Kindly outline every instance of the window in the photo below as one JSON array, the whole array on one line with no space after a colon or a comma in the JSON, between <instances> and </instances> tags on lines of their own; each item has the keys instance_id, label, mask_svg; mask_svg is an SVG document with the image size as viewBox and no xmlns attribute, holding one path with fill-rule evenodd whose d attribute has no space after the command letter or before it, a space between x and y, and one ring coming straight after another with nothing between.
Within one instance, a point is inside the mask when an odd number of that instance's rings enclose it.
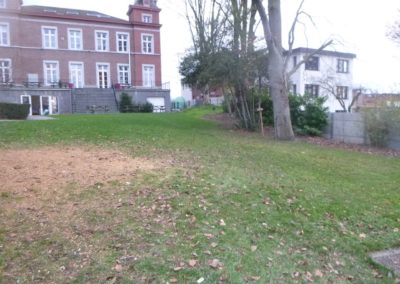
<instances>
[{"instance_id":1,"label":"window","mask_svg":"<svg viewBox=\"0 0 400 284\"><path fill-rule=\"evenodd\" d=\"M53 27L42 27L42 42L43 48L50 49L56 49L58 48L57 37L57 28Z\"/></svg>"},{"instance_id":2,"label":"window","mask_svg":"<svg viewBox=\"0 0 400 284\"><path fill-rule=\"evenodd\" d=\"M311 70L318 71L319 69L319 57L315 56L311 56L305 63L305 69L307 70Z\"/></svg>"},{"instance_id":3,"label":"window","mask_svg":"<svg viewBox=\"0 0 400 284\"><path fill-rule=\"evenodd\" d=\"M154 72L154 65L144 65L142 66L143 72L143 86L146 87L152 87L156 84L154 84L155 79Z\"/></svg>"},{"instance_id":4,"label":"window","mask_svg":"<svg viewBox=\"0 0 400 284\"><path fill-rule=\"evenodd\" d=\"M69 65L69 75L70 73L69 79L70 83L72 83L74 88L83 88L84 84L84 67L83 63L79 62L70 62Z\"/></svg>"},{"instance_id":5,"label":"window","mask_svg":"<svg viewBox=\"0 0 400 284\"><path fill-rule=\"evenodd\" d=\"M319 95L319 85L311 84L306 84L305 87L305 93L309 95L311 95L315 97L318 97Z\"/></svg>"},{"instance_id":6,"label":"window","mask_svg":"<svg viewBox=\"0 0 400 284\"><path fill-rule=\"evenodd\" d=\"M152 23L152 15L146 14L142 14L142 21L145 23Z\"/></svg>"},{"instance_id":7,"label":"window","mask_svg":"<svg viewBox=\"0 0 400 284\"><path fill-rule=\"evenodd\" d=\"M338 99L342 99L344 100L348 99L348 87L346 86L337 86L336 95Z\"/></svg>"},{"instance_id":8,"label":"window","mask_svg":"<svg viewBox=\"0 0 400 284\"><path fill-rule=\"evenodd\" d=\"M59 65L57 61L44 61L44 84L48 86L50 85L54 85L58 84L59 80Z\"/></svg>"},{"instance_id":9,"label":"window","mask_svg":"<svg viewBox=\"0 0 400 284\"><path fill-rule=\"evenodd\" d=\"M96 40L95 38L96 46L96 50L99 51L108 51L109 49L109 33L106 31L96 31L95 34Z\"/></svg>"},{"instance_id":10,"label":"window","mask_svg":"<svg viewBox=\"0 0 400 284\"><path fill-rule=\"evenodd\" d=\"M10 42L9 37L9 24L7 23L0 23L0 46L9 46Z\"/></svg>"},{"instance_id":11,"label":"window","mask_svg":"<svg viewBox=\"0 0 400 284\"><path fill-rule=\"evenodd\" d=\"M117 33L117 51L120 52L125 52L123 53L129 52L129 34L127 33Z\"/></svg>"},{"instance_id":12,"label":"window","mask_svg":"<svg viewBox=\"0 0 400 284\"><path fill-rule=\"evenodd\" d=\"M297 93L297 86L298 85L294 84L292 86L292 94L296 95Z\"/></svg>"},{"instance_id":13,"label":"window","mask_svg":"<svg viewBox=\"0 0 400 284\"><path fill-rule=\"evenodd\" d=\"M78 29L68 29L68 37L69 49L74 50L81 50L83 49L82 40L82 30Z\"/></svg>"},{"instance_id":14,"label":"window","mask_svg":"<svg viewBox=\"0 0 400 284\"><path fill-rule=\"evenodd\" d=\"M12 81L11 74L11 60L9 59L0 59L0 83L8 83Z\"/></svg>"},{"instance_id":15,"label":"window","mask_svg":"<svg viewBox=\"0 0 400 284\"><path fill-rule=\"evenodd\" d=\"M109 88L110 84L110 71L109 73L110 65L107 63L97 63L96 67L97 73L97 84L99 88Z\"/></svg>"},{"instance_id":16,"label":"window","mask_svg":"<svg viewBox=\"0 0 400 284\"><path fill-rule=\"evenodd\" d=\"M153 46L153 35L143 34L142 35L142 53L150 54L154 53Z\"/></svg>"},{"instance_id":17,"label":"window","mask_svg":"<svg viewBox=\"0 0 400 284\"><path fill-rule=\"evenodd\" d=\"M340 73L348 73L349 71L349 61L347 60L342 59L338 59L337 62L337 72Z\"/></svg>"},{"instance_id":18,"label":"window","mask_svg":"<svg viewBox=\"0 0 400 284\"><path fill-rule=\"evenodd\" d=\"M0 8L6 8L6 0L0 0Z\"/></svg>"},{"instance_id":19,"label":"window","mask_svg":"<svg viewBox=\"0 0 400 284\"><path fill-rule=\"evenodd\" d=\"M125 85L129 85L130 84L129 75L129 65L125 64L119 64L118 67L118 83Z\"/></svg>"}]
</instances>

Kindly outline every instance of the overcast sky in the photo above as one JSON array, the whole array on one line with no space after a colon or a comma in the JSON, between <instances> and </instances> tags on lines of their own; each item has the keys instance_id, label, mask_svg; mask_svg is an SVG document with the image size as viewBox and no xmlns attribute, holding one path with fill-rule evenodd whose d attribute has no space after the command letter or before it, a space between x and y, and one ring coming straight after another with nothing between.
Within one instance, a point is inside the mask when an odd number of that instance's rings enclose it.
<instances>
[{"instance_id":1,"label":"overcast sky","mask_svg":"<svg viewBox=\"0 0 400 284\"><path fill-rule=\"evenodd\" d=\"M295 47L305 47L316 48L328 39L334 39L336 44L329 49L345 52L355 53L357 57L354 67L354 81L355 87L361 86L382 92L400 91L400 45L396 45L385 37L386 29L396 18L400 18L400 0L381 0L378 5L376 1L368 0L305 0L304 10L313 18L313 23L306 18L303 18L303 25L298 26ZM162 37L162 70L163 82L171 82L171 96L176 97L180 95L180 81L178 71L179 58L191 44L190 36L184 14L184 0L158 0L158 5L161 9ZM121 18L127 19L126 13L129 5L135 0L99 0L93 1L71 0L24 0L24 5L41 5L93 10ZM286 35L300 0L282 0L283 31Z\"/></svg>"}]
</instances>

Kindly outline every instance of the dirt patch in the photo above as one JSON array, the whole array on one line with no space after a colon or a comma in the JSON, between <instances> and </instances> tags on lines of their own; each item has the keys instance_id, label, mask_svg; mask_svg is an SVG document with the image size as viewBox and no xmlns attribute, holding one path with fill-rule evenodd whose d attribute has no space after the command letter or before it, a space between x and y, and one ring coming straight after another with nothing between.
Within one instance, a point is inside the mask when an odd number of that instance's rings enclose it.
<instances>
[{"instance_id":1,"label":"dirt patch","mask_svg":"<svg viewBox=\"0 0 400 284\"><path fill-rule=\"evenodd\" d=\"M18 193L38 190L44 193L45 191L52 190L71 184L75 184L81 187L86 187L94 185L98 183L106 183L112 181L117 181L122 182L130 180L133 174L139 170L150 170L158 167L157 162L140 158L133 158L121 152L96 148L75 148L47 147L38 149L24 149L0 150L0 179L2 184L0 188L0 193Z\"/></svg>"}]
</instances>

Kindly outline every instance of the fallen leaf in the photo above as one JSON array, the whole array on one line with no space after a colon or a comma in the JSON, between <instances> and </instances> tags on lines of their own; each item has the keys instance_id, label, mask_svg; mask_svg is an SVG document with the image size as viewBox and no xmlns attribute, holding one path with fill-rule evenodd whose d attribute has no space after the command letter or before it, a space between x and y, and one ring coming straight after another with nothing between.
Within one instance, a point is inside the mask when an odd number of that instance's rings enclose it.
<instances>
[{"instance_id":1,"label":"fallen leaf","mask_svg":"<svg viewBox=\"0 0 400 284\"><path fill-rule=\"evenodd\" d=\"M177 283L178 282L177 278L172 278L168 281L171 283Z\"/></svg>"},{"instance_id":2,"label":"fallen leaf","mask_svg":"<svg viewBox=\"0 0 400 284\"><path fill-rule=\"evenodd\" d=\"M217 259L212 259L214 260L209 260L208 263L208 265L214 269L218 269L222 267L223 267L223 263L221 262Z\"/></svg>"},{"instance_id":3,"label":"fallen leaf","mask_svg":"<svg viewBox=\"0 0 400 284\"><path fill-rule=\"evenodd\" d=\"M263 204L268 205L270 205L270 199L269 198L265 198L263 201Z\"/></svg>"},{"instance_id":4,"label":"fallen leaf","mask_svg":"<svg viewBox=\"0 0 400 284\"><path fill-rule=\"evenodd\" d=\"M257 246L253 245L252 247L251 245L251 251L254 252L257 250Z\"/></svg>"},{"instance_id":5,"label":"fallen leaf","mask_svg":"<svg viewBox=\"0 0 400 284\"><path fill-rule=\"evenodd\" d=\"M199 284L203 283L205 279L203 278L205 277L202 277L198 279L197 282Z\"/></svg>"},{"instance_id":6,"label":"fallen leaf","mask_svg":"<svg viewBox=\"0 0 400 284\"><path fill-rule=\"evenodd\" d=\"M226 226L226 224L224 220L222 218L219 222L219 225L222 226Z\"/></svg>"},{"instance_id":7,"label":"fallen leaf","mask_svg":"<svg viewBox=\"0 0 400 284\"><path fill-rule=\"evenodd\" d=\"M216 247L219 245L215 242L212 242L211 245L211 247L215 248Z\"/></svg>"},{"instance_id":8,"label":"fallen leaf","mask_svg":"<svg viewBox=\"0 0 400 284\"><path fill-rule=\"evenodd\" d=\"M193 259L191 259L191 261L190 259L188 263L190 267L193 267L197 265L197 260Z\"/></svg>"},{"instance_id":9,"label":"fallen leaf","mask_svg":"<svg viewBox=\"0 0 400 284\"><path fill-rule=\"evenodd\" d=\"M251 276L250 279L254 281L257 281L261 279L261 277L259 276Z\"/></svg>"},{"instance_id":10,"label":"fallen leaf","mask_svg":"<svg viewBox=\"0 0 400 284\"><path fill-rule=\"evenodd\" d=\"M215 235L207 233L203 235L208 239L211 239L215 237L213 236Z\"/></svg>"},{"instance_id":11,"label":"fallen leaf","mask_svg":"<svg viewBox=\"0 0 400 284\"><path fill-rule=\"evenodd\" d=\"M318 269L314 271L315 278L316 277L323 277L323 273L319 270Z\"/></svg>"},{"instance_id":12,"label":"fallen leaf","mask_svg":"<svg viewBox=\"0 0 400 284\"><path fill-rule=\"evenodd\" d=\"M362 233L360 234L359 235L360 240L361 239L365 239L366 238L366 234Z\"/></svg>"},{"instance_id":13,"label":"fallen leaf","mask_svg":"<svg viewBox=\"0 0 400 284\"><path fill-rule=\"evenodd\" d=\"M116 270L114 271L121 272L123 268L121 264L116 264L114 268Z\"/></svg>"},{"instance_id":14,"label":"fallen leaf","mask_svg":"<svg viewBox=\"0 0 400 284\"><path fill-rule=\"evenodd\" d=\"M181 266L176 266L178 267L174 267L174 271L176 271L176 272L181 270L184 268Z\"/></svg>"}]
</instances>

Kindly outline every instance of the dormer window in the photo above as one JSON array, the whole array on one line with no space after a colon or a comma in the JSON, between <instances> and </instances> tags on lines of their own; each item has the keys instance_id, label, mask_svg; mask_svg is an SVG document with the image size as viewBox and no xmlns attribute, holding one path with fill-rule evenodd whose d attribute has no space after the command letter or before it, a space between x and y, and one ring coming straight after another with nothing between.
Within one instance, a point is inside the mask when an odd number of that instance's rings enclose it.
<instances>
[{"instance_id":1,"label":"dormer window","mask_svg":"<svg viewBox=\"0 0 400 284\"><path fill-rule=\"evenodd\" d=\"M152 16L147 14L142 14L142 21L145 23L152 23Z\"/></svg>"},{"instance_id":2,"label":"dormer window","mask_svg":"<svg viewBox=\"0 0 400 284\"><path fill-rule=\"evenodd\" d=\"M0 8L6 8L6 0L0 0Z\"/></svg>"}]
</instances>

